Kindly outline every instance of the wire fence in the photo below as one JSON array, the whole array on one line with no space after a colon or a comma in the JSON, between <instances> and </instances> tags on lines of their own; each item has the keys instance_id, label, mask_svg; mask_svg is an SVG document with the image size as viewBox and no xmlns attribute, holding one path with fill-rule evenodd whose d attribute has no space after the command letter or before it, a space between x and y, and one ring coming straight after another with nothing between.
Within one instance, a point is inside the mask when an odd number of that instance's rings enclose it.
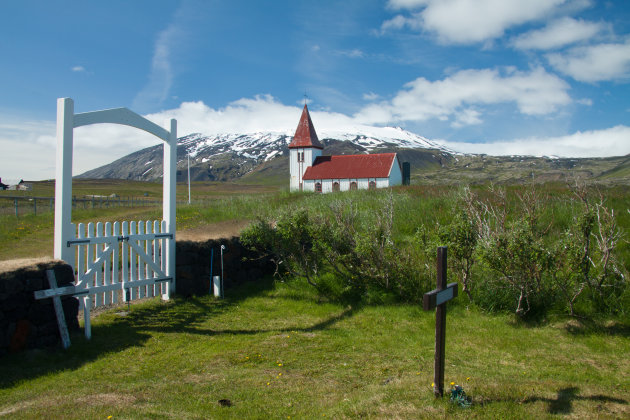
<instances>
[{"instance_id":1,"label":"wire fence","mask_svg":"<svg viewBox=\"0 0 630 420\"><path fill-rule=\"evenodd\" d=\"M23 216L29 214L39 214L49 212L54 212L54 197L14 196L0 196L0 215L13 215L17 217ZM116 207L162 206L162 201L148 200L135 197L120 197L98 196L79 198L73 196L72 203L73 208L82 209L92 209Z\"/></svg>"}]
</instances>

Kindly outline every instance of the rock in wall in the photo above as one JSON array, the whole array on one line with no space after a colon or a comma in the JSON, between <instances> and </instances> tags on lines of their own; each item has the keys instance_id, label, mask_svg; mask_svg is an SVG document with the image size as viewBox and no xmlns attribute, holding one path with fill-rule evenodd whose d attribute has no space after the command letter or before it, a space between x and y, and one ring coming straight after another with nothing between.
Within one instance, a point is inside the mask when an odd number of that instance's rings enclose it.
<instances>
[{"instance_id":1,"label":"rock in wall","mask_svg":"<svg viewBox=\"0 0 630 420\"><path fill-rule=\"evenodd\" d=\"M12 271L0 273L0 356L10 352L14 352L29 348L39 348L57 346L61 341L53 303L51 298L35 300L34 291L50 288L45 270L54 269L58 287L70 285L74 280L72 268L63 262L54 261L25 267ZM69 331L78 330L79 326L78 319L79 300L73 297L67 296L61 298L66 321Z\"/></svg>"}]
</instances>

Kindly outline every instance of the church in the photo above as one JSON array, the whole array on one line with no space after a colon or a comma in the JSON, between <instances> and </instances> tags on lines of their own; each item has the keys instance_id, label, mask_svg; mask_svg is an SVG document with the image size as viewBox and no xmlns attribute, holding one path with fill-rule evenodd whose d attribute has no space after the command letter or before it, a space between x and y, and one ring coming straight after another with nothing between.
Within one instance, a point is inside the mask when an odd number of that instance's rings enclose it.
<instances>
[{"instance_id":1,"label":"church","mask_svg":"<svg viewBox=\"0 0 630 420\"><path fill-rule=\"evenodd\" d=\"M396 153L323 156L322 152L324 147L318 138L308 110L305 104L294 138L289 145L290 157L290 191L308 191L322 193L351 190L384 188L402 184L403 179L401 166Z\"/></svg>"}]
</instances>

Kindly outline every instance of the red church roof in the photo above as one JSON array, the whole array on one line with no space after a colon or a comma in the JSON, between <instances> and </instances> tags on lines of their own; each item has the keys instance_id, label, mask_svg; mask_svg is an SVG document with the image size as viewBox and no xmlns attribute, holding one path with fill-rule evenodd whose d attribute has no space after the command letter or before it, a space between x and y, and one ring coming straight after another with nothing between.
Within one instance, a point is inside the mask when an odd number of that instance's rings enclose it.
<instances>
[{"instance_id":1,"label":"red church roof","mask_svg":"<svg viewBox=\"0 0 630 420\"><path fill-rule=\"evenodd\" d=\"M384 153L380 154L346 155L324 156L317 157L312 166L307 168L303 176L303 180L338 179L375 178L385 178L389 177L391 169L395 161L396 153Z\"/></svg>"},{"instance_id":2,"label":"red church roof","mask_svg":"<svg viewBox=\"0 0 630 420\"><path fill-rule=\"evenodd\" d=\"M319 141L316 133L306 104L305 105L300 120L293 139L288 148L294 148L311 147L321 149L323 149L323 145Z\"/></svg>"}]
</instances>

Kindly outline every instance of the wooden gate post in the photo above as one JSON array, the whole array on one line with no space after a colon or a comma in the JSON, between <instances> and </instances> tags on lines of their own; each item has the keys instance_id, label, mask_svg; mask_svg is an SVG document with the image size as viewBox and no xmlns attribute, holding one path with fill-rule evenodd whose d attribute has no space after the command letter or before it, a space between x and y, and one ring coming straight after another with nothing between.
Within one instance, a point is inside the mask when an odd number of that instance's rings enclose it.
<instances>
[{"instance_id":1,"label":"wooden gate post","mask_svg":"<svg viewBox=\"0 0 630 420\"><path fill-rule=\"evenodd\" d=\"M171 294L175 292L176 285L175 272L175 245L176 241L175 237L176 227L176 187L177 143L177 120L171 119L171 124L169 137L163 146L163 219L166 223L166 230L172 234L171 239L166 241L167 245L166 253L167 257L166 266L166 275L172 277L172 281L166 285L167 289L167 293L163 295L163 299L169 299Z\"/></svg>"},{"instance_id":2,"label":"wooden gate post","mask_svg":"<svg viewBox=\"0 0 630 420\"><path fill-rule=\"evenodd\" d=\"M57 103L57 139L56 162L55 202L54 258L66 261L74 268L74 249L67 246L67 241L72 240L71 223L72 201L72 171L74 115L74 104L72 98L58 98Z\"/></svg>"}]
</instances>

